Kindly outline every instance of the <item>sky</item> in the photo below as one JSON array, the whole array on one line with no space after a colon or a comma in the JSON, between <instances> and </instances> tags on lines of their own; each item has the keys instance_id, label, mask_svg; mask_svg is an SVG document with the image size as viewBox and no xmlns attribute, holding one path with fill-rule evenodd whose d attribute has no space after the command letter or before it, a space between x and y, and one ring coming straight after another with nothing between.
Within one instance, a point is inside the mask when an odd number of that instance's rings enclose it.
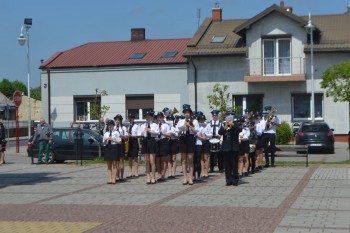
<instances>
[{"instance_id":1,"label":"sky","mask_svg":"<svg viewBox=\"0 0 350 233\"><path fill-rule=\"evenodd\" d=\"M200 9L200 23L206 18L211 16L211 11L217 1L222 9L223 19L245 19L253 17L273 4L280 5L280 0L98 0L0 0L0 80L5 79L12 81L17 80L21 81L27 85L27 67L26 46L20 46L17 41L25 18L33 18L33 26L29 29L30 41L30 60L30 87L36 87L40 85L40 72L39 68L42 59L46 60L56 52L63 51L90 42L119 41L130 40L130 28L146 28L146 39L181 38L191 38L195 33L198 27L198 9ZM284 0L285 6L292 6L295 14L301 16L308 15L309 11L312 15L335 14L344 14L349 0Z\"/></svg>"}]
</instances>

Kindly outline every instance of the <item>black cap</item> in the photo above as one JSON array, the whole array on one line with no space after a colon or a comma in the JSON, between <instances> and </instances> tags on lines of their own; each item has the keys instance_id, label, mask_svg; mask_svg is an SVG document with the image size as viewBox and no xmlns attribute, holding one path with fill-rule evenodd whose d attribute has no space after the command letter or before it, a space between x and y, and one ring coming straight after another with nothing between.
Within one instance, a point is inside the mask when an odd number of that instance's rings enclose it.
<instances>
[{"instance_id":1,"label":"black cap","mask_svg":"<svg viewBox=\"0 0 350 233\"><path fill-rule=\"evenodd\" d=\"M247 126L254 126L255 124L255 122L251 121L250 120L247 124Z\"/></svg>"},{"instance_id":2,"label":"black cap","mask_svg":"<svg viewBox=\"0 0 350 233\"><path fill-rule=\"evenodd\" d=\"M188 111L192 114L193 113L191 108L190 105L186 104L184 104L183 107L183 111L181 112L186 113L184 112Z\"/></svg>"},{"instance_id":3,"label":"black cap","mask_svg":"<svg viewBox=\"0 0 350 233\"><path fill-rule=\"evenodd\" d=\"M264 110L267 111L272 109L272 107L270 106L265 106Z\"/></svg>"},{"instance_id":4,"label":"black cap","mask_svg":"<svg viewBox=\"0 0 350 233\"><path fill-rule=\"evenodd\" d=\"M245 114L247 112L249 112L249 109L244 109Z\"/></svg>"},{"instance_id":5,"label":"black cap","mask_svg":"<svg viewBox=\"0 0 350 233\"><path fill-rule=\"evenodd\" d=\"M211 113L213 115L219 115L219 111L217 110L212 110Z\"/></svg>"},{"instance_id":6,"label":"black cap","mask_svg":"<svg viewBox=\"0 0 350 233\"><path fill-rule=\"evenodd\" d=\"M112 120L108 120L107 123L107 125L115 125L115 122Z\"/></svg>"},{"instance_id":7,"label":"black cap","mask_svg":"<svg viewBox=\"0 0 350 233\"><path fill-rule=\"evenodd\" d=\"M197 120L206 120L206 118L204 114L199 114L201 115L197 115Z\"/></svg>"},{"instance_id":8,"label":"black cap","mask_svg":"<svg viewBox=\"0 0 350 233\"><path fill-rule=\"evenodd\" d=\"M155 115L158 117L159 116L164 117L164 113L163 112L159 112Z\"/></svg>"},{"instance_id":9,"label":"black cap","mask_svg":"<svg viewBox=\"0 0 350 233\"><path fill-rule=\"evenodd\" d=\"M122 115L118 114L114 117L114 120L119 119L123 120L123 119Z\"/></svg>"},{"instance_id":10,"label":"black cap","mask_svg":"<svg viewBox=\"0 0 350 233\"><path fill-rule=\"evenodd\" d=\"M149 116L153 117L154 115L153 111L146 111L144 114L144 116L150 115Z\"/></svg>"},{"instance_id":11,"label":"black cap","mask_svg":"<svg viewBox=\"0 0 350 233\"><path fill-rule=\"evenodd\" d=\"M128 116L128 118L132 118L135 119L136 118L135 114L129 113Z\"/></svg>"}]
</instances>

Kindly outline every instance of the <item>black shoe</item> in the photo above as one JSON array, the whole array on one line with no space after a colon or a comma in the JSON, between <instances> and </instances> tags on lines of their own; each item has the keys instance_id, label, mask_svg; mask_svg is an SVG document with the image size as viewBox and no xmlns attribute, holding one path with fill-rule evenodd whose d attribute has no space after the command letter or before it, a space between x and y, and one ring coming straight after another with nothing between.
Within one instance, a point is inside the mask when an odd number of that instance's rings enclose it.
<instances>
[{"instance_id":1,"label":"black shoe","mask_svg":"<svg viewBox=\"0 0 350 233\"><path fill-rule=\"evenodd\" d=\"M233 184L231 183L226 183L226 186L231 186Z\"/></svg>"},{"instance_id":2,"label":"black shoe","mask_svg":"<svg viewBox=\"0 0 350 233\"><path fill-rule=\"evenodd\" d=\"M270 166L269 164L266 164L262 167L267 168L271 167Z\"/></svg>"},{"instance_id":3,"label":"black shoe","mask_svg":"<svg viewBox=\"0 0 350 233\"><path fill-rule=\"evenodd\" d=\"M258 166L258 169L261 170L264 168L262 166Z\"/></svg>"},{"instance_id":4,"label":"black shoe","mask_svg":"<svg viewBox=\"0 0 350 233\"><path fill-rule=\"evenodd\" d=\"M240 180L244 177L242 175L239 175L239 180Z\"/></svg>"},{"instance_id":5,"label":"black shoe","mask_svg":"<svg viewBox=\"0 0 350 233\"><path fill-rule=\"evenodd\" d=\"M250 175L248 174L250 173L246 172L245 171L244 176L248 177Z\"/></svg>"},{"instance_id":6,"label":"black shoe","mask_svg":"<svg viewBox=\"0 0 350 233\"><path fill-rule=\"evenodd\" d=\"M255 174L255 170L253 170L249 173L254 174Z\"/></svg>"},{"instance_id":7,"label":"black shoe","mask_svg":"<svg viewBox=\"0 0 350 233\"><path fill-rule=\"evenodd\" d=\"M238 186L238 182L233 182L232 186L233 185L234 186Z\"/></svg>"},{"instance_id":8,"label":"black shoe","mask_svg":"<svg viewBox=\"0 0 350 233\"><path fill-rule=\"evenodd\" d=\"M223 173L225 171L223 170L219 170L219 173Z\"/></svg>"},{"instance_id":9,"label":"black shoe","mask_svg":"<svg viewBox=\"0 0 350 233\"><path fill-rule=\"evenodd\" d=\"M276 167L273 163L271 166L272 167Z\"/></svg>"},{"instance_id":10,"label":"black shoe","mask_svg":"<svg viewBox=\"0 0 350 233\"><path fill-rule=\"evenodd\" d=\"M210 170L209 173L213 173L214 171L215 170Z\"/></svg>"}]
</instances>

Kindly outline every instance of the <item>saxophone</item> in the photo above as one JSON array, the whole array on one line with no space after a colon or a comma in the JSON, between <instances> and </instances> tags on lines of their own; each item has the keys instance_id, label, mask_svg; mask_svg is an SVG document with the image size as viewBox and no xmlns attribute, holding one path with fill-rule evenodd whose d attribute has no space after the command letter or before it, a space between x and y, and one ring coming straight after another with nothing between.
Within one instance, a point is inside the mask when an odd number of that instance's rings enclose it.
<instances>
[{"instance_id":1,"label":"saxophone","mask_svg":"<svg viewBox=\"0 0 350 233\"><path fill-rule=\"evenodd\" d=\"M274 124L274 115L276 114L277 110L276 108L272 108L270 112L270 113L265 116L266 125L265 127L265 131L268 131L272 129L272 125Z\"/></svg>"}]
</instances>

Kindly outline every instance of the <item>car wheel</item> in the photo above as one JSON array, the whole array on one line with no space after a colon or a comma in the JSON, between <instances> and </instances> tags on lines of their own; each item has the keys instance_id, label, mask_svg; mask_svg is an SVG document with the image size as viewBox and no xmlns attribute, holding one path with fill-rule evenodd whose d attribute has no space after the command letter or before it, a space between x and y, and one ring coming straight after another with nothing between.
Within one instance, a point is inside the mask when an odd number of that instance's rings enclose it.
<instances>
[{"instance_id":1,"label":"car wheel","mask_svg":"<svg viewBox=\"0 0 350 233\"><path fill-rule=\"evenodd\" d=\"M49 152L49 157L48 162L49 164L53 164L55 161L55 155L53 151L51 149Z\"/></svg>"}]
</instances>

